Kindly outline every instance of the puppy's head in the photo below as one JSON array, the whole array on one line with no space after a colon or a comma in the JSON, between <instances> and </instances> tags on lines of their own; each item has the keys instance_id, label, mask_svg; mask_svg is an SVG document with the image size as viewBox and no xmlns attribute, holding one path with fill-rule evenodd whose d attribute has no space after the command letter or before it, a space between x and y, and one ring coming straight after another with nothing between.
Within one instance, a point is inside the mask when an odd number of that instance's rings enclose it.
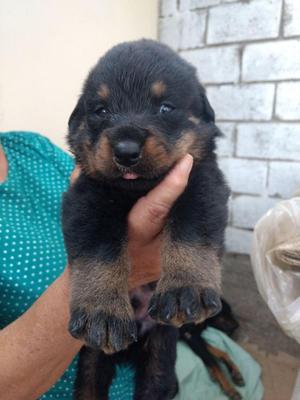
<instances>
[{"instance_id":1,"label":"puppy's head","mask_svg":"<svg viewBox=\"0 0 300 400\"><path fill-rule=\"evenodd\" d=\"M166 46L150 40L142 40L137 42L125 43L114 47L103 57L91 71L85 83L82 94L70 118L68 140L71 148L84 172L97 179L105 180L113 184L130 189L151 188L178 160L188 153L192 154L196 161L206 158L213 150L213 138L219 133L214 124L214 113L205 95L205 91L196 78L195 69Z\"/></svg>"}]
</instances>

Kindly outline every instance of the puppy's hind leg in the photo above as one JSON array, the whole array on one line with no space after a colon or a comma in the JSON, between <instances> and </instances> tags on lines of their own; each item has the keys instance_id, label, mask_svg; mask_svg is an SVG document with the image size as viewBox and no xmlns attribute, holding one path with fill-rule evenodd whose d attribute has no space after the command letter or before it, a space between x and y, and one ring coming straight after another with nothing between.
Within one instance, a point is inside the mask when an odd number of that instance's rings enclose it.
<instances>
[{"instance_id":1,"label":"puppy's hind leg","mask_svg":"<svg viewBox=\"0 0 300 400\"><path fill-rule=\"evenodd\" d=\"M80 352L77 374L74 387L74 400L108 400L109 387L115 374L115 368L114 364L109 356L107 356L103 353L85 346Z\"/></svg>"},{"instance_id":2,"label":"puppy's hind leg","mask_svg":"<svg viewBox=\"0 0 300 400\"><path fill-rule=\"evenodd\" d=\"M226 363L228 369L232 372L236 372L237 373L236 377L240 379L233 379L234 383L243 386L244 382L242 377L237 368L230 359L226 353L210 345L199 335L195 335L185 332L181 337L182 340L189 345L190 348L201 358L208 370L212 379L217 382L221 389L228 398L232 400L240 400L243 398L240 394L231 383L226 376L220 366L218 362L220 360ZM229 362L232 369L228 367L227 361ZM232 379L234 375L231 373Z\"/></svg>"},{"instance_id":3,"label":"puppy's hind leg","mask_svg":"<svg viewBox=\"0 0 300 400\"><path fill-rule=\"evenodd\" d=\"M244 386L245 384L244 380L238 368L231 359L228 354L221 350L217 348L210 345L207 346L209 352L217 359L224 363L229 371L232 379L235 384L239 386Z\"/></svg>"},{"instance_id":4,"label":"puppy's hind leg","mask_svg":"<svg viewBox=\"0 0 300 400\"><path fill-rule=\"evenodd\" d=\"M170 400L174 398L178 390L178 385L175 373L176 351L176 347L178 336L178 330L170 326L157 325L149 335L145 343L143 351L136 367L136 387L134 400Z\"/></svg>"}]
</instances>

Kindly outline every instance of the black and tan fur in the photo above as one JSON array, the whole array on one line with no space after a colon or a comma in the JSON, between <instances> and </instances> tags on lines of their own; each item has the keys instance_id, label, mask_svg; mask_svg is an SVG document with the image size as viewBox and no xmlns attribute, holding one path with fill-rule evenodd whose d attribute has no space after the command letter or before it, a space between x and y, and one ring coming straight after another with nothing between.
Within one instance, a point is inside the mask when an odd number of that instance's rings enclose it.
<instances>
[{"instance_id":1,"label":"black and tan fur","mask_svg":"<svg viewBox=\"0 0 300 400\"><path fill-rule=\"evenodd\" d=\"M69 327L72 336L83 338L89 346L110 353L122 352L137 339L137 327L128 292L128 276L130 262L127 251L127 216L134 203L162 180L175 163L187 153L193 154L194 163L187 188L173 206L162 234L161 255L161 277L151 300L149 313L153 320L165 325L157 325L139 340L145 340L146 367L137 378L136 399L168 399L173 397L176 384L174 369L175 357L163 357L164 336L170 336L168 354L175 354L176 335L174 328L191 321L200 322L220 310L220 259L223 249L224 231L227 219L227 202L229 191L216 162L215 139L220 133L214 122L214 113L196 76L194 68L166 46L148 39L116 46L105 55L90 72L77 105L70 118L68 141L83 172L63 198L63 229L71 271L71 317ZM155 357L154 348L159 348L160 357Z\"/></svg>"}]
</instances>

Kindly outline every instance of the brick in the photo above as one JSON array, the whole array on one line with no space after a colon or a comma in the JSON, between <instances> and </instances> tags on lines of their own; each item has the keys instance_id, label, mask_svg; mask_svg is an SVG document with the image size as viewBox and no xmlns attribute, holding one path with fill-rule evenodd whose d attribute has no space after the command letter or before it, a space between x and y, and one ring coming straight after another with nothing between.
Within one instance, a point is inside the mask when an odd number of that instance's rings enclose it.
<instances>
[{"instance_id":1,"label":"brick","mask_svg":"<svg viewBox=\"0 0 300 400\"><path fill-rule=\"evenodd\" d=\"M226 230L226 251L232 253L246 254L250 254L252 246L253 231L252 233L252 231L240 229L232 227L228 227Z\"/></svg>"},{"instance_id":2,"label":"brick","mask_svg":"<svg viewBox=\"0 0 300 400\"><path fill-rule=\"evenodd\" d=\"M180 18L177 14L176 16L162 18L160 20L159 33L160 41L166 44L172 48L172 49L176 50L179 48L180 42L180 31L179 26L180 22Z\"/></svg>"},{"instance_id":3,"label":"brick","mask_svg":"<svg viewBox=\"0 0 300 400\"><path fill-rule=\"evenodd\" d=\"M271 119L273 106L274 90L274 84L252 84L250 85L231 85L209 86L207 88L208 97L212 105L215 110L217 119L222 120L243 120L247 119L254 120L267 120Z\"/></svg>"},{"instance_id":4,"label":"brick","mask_svg":"<svg viewBox=\"0 0 300 400\"><path fill-rule=\"evenodd\" d=\"M163 16L168 16L176 14L177 10L177 0L161 0L160 3L160 15Z\"/></svg>"},{"instance_id":5,"label":"brick","mask_svg":"<svg viewBox=\"0 0 300 400\"><path fill-rule=\"evenodd\" d=\"M278 202L278 200L269 198L261 197L257 197L241 195L236 197L232 200L232 223L235 227L252 229L260 218L271 208Z\"/></svg>"},{"instance_id":6,"label":"brick","mask_svg":"<svg viewBox=\"0 0 300 400\"><path fill-rule=\"evenodd\" d=\"M221 47L216 47L190 51L181 53L183 57L197 68L198 76L203 83L230 83L237 82L239 78L239 50L238 46L225 46Z\"/></svg>"},{"instance_id":7,"label":"brick","mask_svg":"<svg viewBox=\"0 0 300 400\"><path fill-rule=\"evenodd\" d=\"M237 128L237 156L242 157L249 157L269 159L296 160L300 160L300 124L286 123L261 123L247 124L239 124Z\"/></svg>"},{"instance_id":8,"label":"brick","mask_svg":"<svg viewBox=\"0 0 300 400\"><path fill-rule=\"evenodd\" d=\"M277 92L276 111L276 116L283 120L300 120L300 82L286 82L278 84Z\"/></svg>"},{"instance_id":9,"label":"brick","mask_svg":"<svg viewBox=\"0 0 300 400\"><path fill-rule=\"evenodd\" d=\"M231 123L219 123L217 124L224 136L217 139L217 155L220 157L228 157L233 156L234 148L234 138L235 124Z\"/></svg>"},{"instance_id":10,"label":"brick","mask_svg":"<svg viewBox=\"0 0 300 400\"><path fill-rule=\"evenodd\" d=\"M193 12L186 12L172 16L165 17L160 19L160 41L168 45L175 50L182 49L186 49L196 47L204 46L204 39L206 19L206 13L201 11L195 11Z\"/></svg>"},{"instance_id":11,"label":"brick","mask_svg":"<svg viewBox=\"0 0 300 400\"><path fill-rule=\"evenodd\" d=\"M183 11L196 9L201 8L217 5L221 3L221 0L180 0L180 10Z\"/></svg>"},{"instance_id":12,"label":"brick","mask_svg":"<svg viewBox=\"0 0 300 400\"><path fill-rule=\"evenodd\" d=\"M279 41L249 45L245 47L243 58L242 77L243 81L261 81L293 79L300 79L300 40L287 40L285 41Z\"/></svg>"},{"instance_id":13,"label":"brick","mask_svg":"<svg viewBox=\"0 0 300 400\"><path fill-rule=\"evenodd\" d=\"M240 159L236 158L221 158L219 161L219 165L224 174L227 179L232 192L239 193L256 194L260 194L266 192L267 168L267 162L261 161Z\"/></svg>"},{"instance_id":14,"label":"brick","mask_svg":"<svg viewBox=\"0 0 300 400\"><path fill-rule=\"evenodd\" d=\"M241 2L229 4L225 4L211 9L209 13L208 36L207 40L209 44L244 41L260 39L274 38L278 36L279 32L281 9L281 0L252 0L254 1Z\"/></svg>"},{"instance_id":15,"label":"brick","mask_svg":"<svg viewBox=\"0 0 300 400\"><path fill-rule=\"evenodd\" d=\"M285 0L284 3L284 36L288 37L289 36L300 35L300 1L298 0Z\"/></svg>"},{"instance_id":16,"label":"brick","mask_svg":"<svg viewBox=\"0 0 300 400\"><path fill-rule=\"evenodd\" d=\"M204 40L206 21L206 12L198 11L188 12L182 13L181 17L180 26L181 35L180 42L180 48L185 49L199 47L204 45Z\"/></svg>"},{"instance_id":17,"label":"brick","mask_svg":"<svg viewBox=\"0 0 300 400\"><path fill-rule=\"evenodd\" d=\"M268 191L269 195L274 196L280 196L284 198L290 198L296 191L300 189L300 163L296 162L271 162L270 165L269 178Z\"/></svg>"},{"instance_id":18,"label":"brick","mask_svg":"<svg viewBox=\"0 0 300 400\"><path fill-rule=\"evenodd\" d=\"M229 198L227 205L228 207L228 217L227 226L231 226L232 224L232 194Z\"/></svg>"}]
</instances>

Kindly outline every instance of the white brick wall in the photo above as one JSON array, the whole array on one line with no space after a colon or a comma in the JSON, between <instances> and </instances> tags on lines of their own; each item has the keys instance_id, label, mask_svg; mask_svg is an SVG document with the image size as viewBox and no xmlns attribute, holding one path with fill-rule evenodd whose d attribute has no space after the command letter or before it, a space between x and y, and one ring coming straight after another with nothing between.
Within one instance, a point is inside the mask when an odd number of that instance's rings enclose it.
<instances>
[{"instance_id":1,"label":"white brick wall","mask_svg":"<svg viewBox=\"0 0 300 400\"><path fill-rule=\"evenodd\" d=\"M291 36L300 35L300 1L298 0L285 0L284 19L285 23L284 28L284 36Z\"/></svg>"},{"instance_id":2,"label":"white brick wall","mask_svg":"<svg viewBox=\"0 0 300 400\"><path fill-rule=\"evenodd\" d=\"M238 126L237 143L237 156L241 157L290 160L300 160L300 123L274 123L252 124L243 123Z\"/></svg>"},{"instance_id":3,"label":"white brick wall","mask_svg":"<svg viewBox=\"0 0 300 400\"><path fill-rule=\"evenodd\" d=\"M296 120L300 118L300 81L298 82L287 82L278 84L277 91L276 111L276 115L279 119L286 120ZM300 23L300 16L299 18L299 25Z\"/></svg>"},{"instance_id":4,"label":"white brick wall","mask_svg":"<svg viewBox=\"0 0 300 400\"><path fill-rule=\"evenodd\" d=\"M300 0L161 0L161 24L160 39L170 45L196 67L200 79L206 86L209 99L216 112L217 123L225 136L217 140L220 165L226 175L232 189L229 225L227 229L227 249L232 252L249 253L251 246L252 229L259 218L280 199L290 197L300 186Z\"/></svg>"},{"instance_id":5,"label":"white brick wall","mask_svg":"<svg viewBox=\"0 0 300 400\"><path fill-rule=\"evenodd\" d=\"M160 15L165 17L166 16L174 15L176 13L177 9L177 0L165 0L160 3Z\"/></svg>"},{"instance_id":6,"label":"white brick wall","mask_svg":"<svg viewBox=\"0 0 300 400\"><path fill-rule=\"evenodd\" d=\"M223 46L221 47L215 47L182 52L181 55L188 61L194 65L197 69L198 75L201 76L201 80L204 84L215 83L227 83L238 82L240 70L239 63L239 46ZM220 59L224 64L224 68L219 68Z\"/></svg>"},{"instance_id":7,"label":"white brick wall","mask_svg":"<svg viewBox=\"0 0 300 400\"><path fill-rule=\"evenodd\" d=\"M273 84L258 84L244 85L237 84L235 85L225 85L211 86L207 87L207 94L215 110L218 119L223 120L270 120L272 114L274 93L275 88Z\"/></svg>"},{"instance_id":8,"label":"white brick wall","mask_svg":"<svg viewBox=\"0 0 300 400\"><path fill-rule=\"evenodd\" d=\"M279 196L284 198L288 198L292 196L300 187L300 168L298 162L272 162L270 166L269 179L268 192L270 196Z\"/></svg>"},{"instance_id":9,"label":"white brick wall","mask_svg":"<svg viewBox=\"0 0 300 400\"><path fill-rule=\"evenodd\" d=\"M235 125L236 124L232 123L222 122L224 123L218 123L218 126L222 133L223 133L223 137L218 138L217 143L217 153L219 157L229 157L233 156L234 152L235 143Z\"/></svg>"},{"instance_id":10,"label":"white brick wall","mask_svg":"<svg viewBox=\"0 0 300 400\"><path fill-rule=\"evenodd\" d=\"M248 82L255 81L262 81L296 79L300 79L300 39L294 40L274 41L272 42L262 43L246 46L243 59L243 68L242 72L243 80Z\"/></svg>"},{"instance_id":11,"label":"white brick wall","mask_svg":"<svg viewBox=\"0 0 300 400\"><path fill-rule=\"evenodd\" d=\"M267 162L263 161L252 160L235 158L219 158L219 164L221 168L225 174L228 180L231 190L235 193L246 193L259 195L263 193L265 190L267 179Z\"/></svg>"},{"instance_id":12,"label":"white brick wall","mask_svg":"<svg viewBox=\"0 0 300 400\"><path fill-rule=\"evenodd\" d=\"M204 44L205 26L206 13L202 11L196 11L194 12L186 12L182 14L181 27L181 34L180 49L186 49L193 48L201 46Z\"/></svg>"},{"instance_id":13,"label":"white brick wall","mask_svg":"<svg viewBox=\"0 0 300 400\"><path fill-rule=\"evenodd\" d=\"M180 0L179 7L180 11L193 10L199 8L204 8L210 6L216 5L221 3L221 0L182 0L181 2Z\"/></svg>"},{"instance_id":14,"label":"white brick wall","mask_svg":"<svg viewBox=\"0 0 300 400\"><path fill-rule=\"evenodd\" d=\"M210 44L230 42L238 42L246 40L251 40L265 38L273 38L277 36L279 32L281 4L281 0L254 0L246 2L238 2L230 4L226 4L210 9L210 19L208 27L208 36L207 43Z\"/></svg>"},{"instance_id":15,"label":"white brick wall","mask_svg":"<svg viewBox=\"0 0 300 400\"><path fill-rule=\"evenodd\" d=\"M273 198L263 197L257 197L241 195L239 196L235 196L232 201L232 222L235 227L242 228L253 229L255 225L259 218L261 218L268 209L274 206L277 200Z\"/></svg>"}]
</instances>

